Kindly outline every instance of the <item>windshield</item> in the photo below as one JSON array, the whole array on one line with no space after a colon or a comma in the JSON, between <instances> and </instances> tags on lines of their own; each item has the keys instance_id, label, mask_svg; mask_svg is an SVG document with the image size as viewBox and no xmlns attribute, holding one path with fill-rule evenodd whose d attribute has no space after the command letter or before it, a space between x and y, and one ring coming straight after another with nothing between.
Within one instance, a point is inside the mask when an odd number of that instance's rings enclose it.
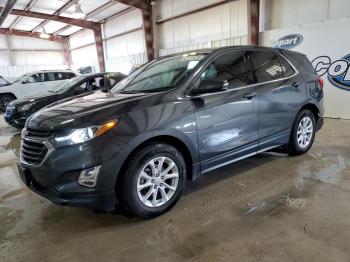
<instances>
[{"instance_id":1,"label":"windshield","mask_svg":"<svg viewBox=\"0 0 350 262\"><path fill-rule=\"evenodd\" d=\"M205 54L199 54L193 53L179 56L170 57L154 61L141 67L117 85L110 91L113 93L147 93L164 91L169 90L175 87L187 76L188 76L195 66L204 58Z\"/></svg>"},{"instance_id":2,"label":"windshield","mask_svg":"<svg viewBox=\"0 0 350 262\"><path fill-rule=\"evenodd\" d=\"M31 74L28 73L26 74L25 74L17 78L13 83L21 82L27 79L27 77Z\"/></svg>"},{"instance_id":3,"label":"windshield","mask_svg":"<svg viewBox=\"0 0 350 262\"><path fill-rule=\"evenodd\" d=\"M57 94L61 94L66 92L67 91L76 84L80 81L87 77L85 76L77 76L68 80L64 80L53 89L49 91L49 92Z\"/></svg>"}]
</instances>

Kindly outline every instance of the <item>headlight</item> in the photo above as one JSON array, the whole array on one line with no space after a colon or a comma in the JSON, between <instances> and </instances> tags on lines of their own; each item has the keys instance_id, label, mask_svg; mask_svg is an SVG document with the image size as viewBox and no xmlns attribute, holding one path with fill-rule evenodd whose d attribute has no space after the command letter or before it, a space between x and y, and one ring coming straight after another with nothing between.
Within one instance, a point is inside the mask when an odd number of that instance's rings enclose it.
<instances>
[{"instance_id":1,"label":"headlight","mask_svg":"<svg viewBox=\"0 0 350 262\"><path fill-rule=\"evenodd\" d=\"M27 111L29 108L30 110L30 107L35 103L29 103L22 105L18 107L18 111L20 112Z\"/></svg>"},{"instance_id":2,"label":"headlight","mask_svg":"<svg viewBox=\"0 0 350 262\"><path fill-rule=\"evenodd\" d=\"M118 121L116 120L112 120L103 125L84 128L78 129L73 130L68 133L66 133L63 135L59 135L55 136L54 141L55 139L55 145L60 146L64 146L78 144L85 142L102 135L114 127L115 127Z\"/></svg>"}]
</instances>

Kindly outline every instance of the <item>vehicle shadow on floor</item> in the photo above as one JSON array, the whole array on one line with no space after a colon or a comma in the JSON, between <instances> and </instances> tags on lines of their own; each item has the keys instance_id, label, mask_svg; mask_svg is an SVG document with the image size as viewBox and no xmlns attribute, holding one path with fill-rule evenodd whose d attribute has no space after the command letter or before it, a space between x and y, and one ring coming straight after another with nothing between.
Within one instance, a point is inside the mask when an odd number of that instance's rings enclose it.
<instances>
[{"instance_id":1,"label":"vehicle shadow on floor","mask_svg":"<svg viewBox=\"0 0 350 262\"><path fill-rule=\"evenodd\" d=\"M187 183L187 187L184 195L190 195L190 194L201 190L214 184L241 174L253 169L258 168L270 162L275 161L278 159L287 157L289 155L285 154L276 152L265 152L236 162L220 168L216 170L212 171L201 176L194 181L190 181Z\"/></svg>"}]
</instances>

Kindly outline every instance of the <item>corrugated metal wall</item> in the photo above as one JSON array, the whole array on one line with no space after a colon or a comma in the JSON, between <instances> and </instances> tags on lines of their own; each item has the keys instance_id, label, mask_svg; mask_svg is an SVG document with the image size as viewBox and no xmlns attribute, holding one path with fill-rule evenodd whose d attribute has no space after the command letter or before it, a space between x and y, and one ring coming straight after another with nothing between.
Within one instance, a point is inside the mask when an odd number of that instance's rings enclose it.
<instances>
[{"instance_id":1,"label":"corrugated metal wall","mask_svg":"<svg viewBox=\"0 0 350 262\"><path fill-rule=\"evenodd\" d=\"M224 46L231 44L246 44L247 26L247 4L246 0L240 0L219 5L215 7L199 12L169 21L159 25L158 29L160 54L177 53L175 52L197 49L205 47ZM215 3L222 2L222 0L211 0L201 1L195 0L191 1L183 0L162 0L157 3L157 19L164 19L195 9Z\"/></svg>"},{"instance_id":2,"label":"corrugated metal wall","mask_svg":"<svg viewBox=\"0 0 350 262\"><path fill-rule=\"evenodd\" d=\"M140 10L133 10L133 11L109 21L103 25L103 34L106 69L108 71L119 71L124 73L128 73L133 65L146 63L144 33L142 29L143 24ZM72 68L76 69L83 66L93 66L97 72L99 70L98 61L93 30L87 30L70 37L70 44L72 60L73 63Z\"/></svg>"},{"instance_id":3,"label":"corrugated metal wall","mask_svg":"<svg viewBox=\"0 0 350 262\"><path fill-rule=\"evenodd\" d=\"M12 80L25 73L42 69L67 68L65 64L64 58L63 45L59 43L41 39L31 38L29 37L0 35L0 74L6 78Z\"/></svg>"},{"instance_id":4,"label":"corrugated metal wall","mask_svg":"<svg viewBox=\"0 0 350 262\"><path fill-rule=\"evenodd\" d=\"M63 69L67 69L67 65L32 65L12 66L5 66L1 65L0 68L0 75L3 76L10 81L13 81L20 76L27 73L40 70L48 70Z\"/></svg>"},{"instance_id":5,"label":"corrugated metal wall","mask_svg":"<svg viewBox=\"0 0 350 262\"><path fill-rule=\"evenodd\" d=\"M350 0L292 0L261 0L262 2L263 10L262 17L264 17L262 31L265 31L275 29L281 29L295 26L324 21L337 19L350 16Z\"/></svg>"}]
</instances>

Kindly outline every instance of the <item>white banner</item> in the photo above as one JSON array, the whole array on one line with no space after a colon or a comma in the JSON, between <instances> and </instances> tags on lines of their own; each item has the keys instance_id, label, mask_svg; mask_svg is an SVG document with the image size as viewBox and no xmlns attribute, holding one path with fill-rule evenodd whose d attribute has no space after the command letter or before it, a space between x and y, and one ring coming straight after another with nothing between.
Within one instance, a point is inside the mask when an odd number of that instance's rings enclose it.
<instances>
[{"instance_id":1,"label":"white banner","mask_svg":"<svg viewBox=\"0 0 350 262\"><path fill-rule=\"evenodd\" d=\"M313 64L317 72L325 81L324 91L325 95L325 116L328 117L350 119L350 29L350 19L346 19L336 20L311 24L286 29L266 31L262 35L262 44L266 46L271 46L284 48L294 50L306 54Z\"/></svg>"}]
</instances>

